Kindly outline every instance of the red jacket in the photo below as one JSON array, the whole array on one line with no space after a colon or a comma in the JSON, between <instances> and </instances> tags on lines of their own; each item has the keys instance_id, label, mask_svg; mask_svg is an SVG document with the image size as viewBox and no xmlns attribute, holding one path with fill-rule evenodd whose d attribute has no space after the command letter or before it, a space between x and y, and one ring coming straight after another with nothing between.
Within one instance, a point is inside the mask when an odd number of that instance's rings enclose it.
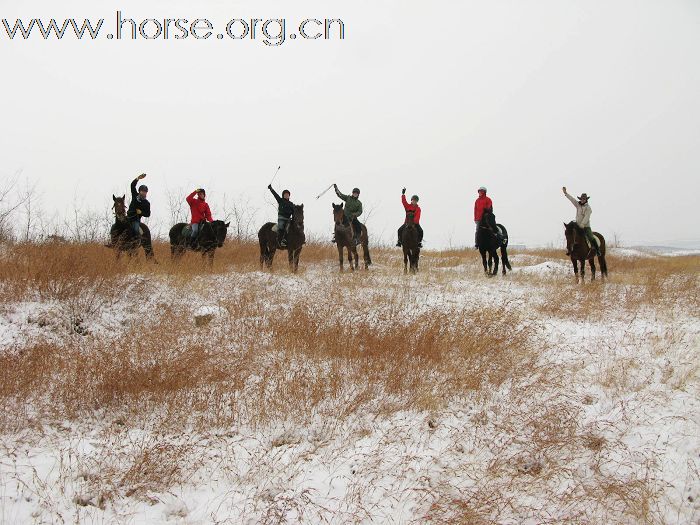
<instances>
[{"instance_id":1,"label":"red jacket","mask_svg":"<svg viewBox=\"0 0 700 525\"><path fill-rule=\"evenodd\" d=\"M402 203L406 212L414 212L414 223L417 224L420 222L421 210L420 206L409 203L404 195L402 193Z\"/></svg>"},{"instance_id":2,"label":"red jacket","mask_svg":"<svg viewBox=\"0 0 700 525\"><path fill-rule=\"evenodd\" d=\"M480 196L476 199L474 207L474 221L480 221L484 212L484 210L489 209L493 207L491 199L487 195L482 196L484 197Z\"/></svg>"},{"instance_id":3,"label":"red jacket","mask_svg":"<svg viewBox=\"0 0 700 525\"><path fill-rule=\"evenodd\" d=\"M191 211L191 224L196 224L204 220L211 222L213 221L212 215L208 203L195 197L196 191L190 194L186 199L186 200L190 207Z\"/></svg>"}]
</instances>

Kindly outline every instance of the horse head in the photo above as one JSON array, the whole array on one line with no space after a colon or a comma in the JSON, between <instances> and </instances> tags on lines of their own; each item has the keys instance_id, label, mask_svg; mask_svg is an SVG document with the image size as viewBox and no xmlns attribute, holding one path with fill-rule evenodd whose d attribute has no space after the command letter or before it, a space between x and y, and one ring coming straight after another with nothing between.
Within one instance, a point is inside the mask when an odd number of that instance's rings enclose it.
<instances>
[{"instance_id":1,"label":"horse head","mask_svg":"<svg viewBox=\"0 0 700 525\"><path fill-rule=\"evenodd\" d=\"M565 236L567 244L567 251L572 252L577 240L577 232L578 228L574 220L568 223L564 223L565 232Z\"/></svg>"},{"instance_id":2,"label":"horse head","mask_svg":"<svg viewBox=\"0 0 700 525\"><path fill-rule=\"evenodd\" d=\"M293 224L299 232L304 232L304 205L302 204L300 205L294 205L293 218Z\"/></svg>"},{"instance_id":3,"label":"horse head","mask_svg":"<svg viewBox=\"0 0 700 525\"><path fill-rule=\"evenodd\" d=\"M405 225L407 228L415 228L415 224L414 219L415 215L414 212L410 211L406 212Z\"/></svg>"},{"instance_id":4,"label":"horse head","mask_svg":"<svg viewBox=\"0 0 700 525\"><path fill-rule=\"evenodd\" d=\"M344 211L344 204L338 204L332 203L333 211L334 221L337 227L338 226L346 223Z\"/></svg>"},{"instance_id":5,"label":"horse head","mask_svg":"<svg viewBox=\"0 0 700 525\"><path fill-rule=\"evenodd\" d=\"M224 221L218 220L212 222L212 226L214 230L215 237L217 246L220 248L222 247L225 241L227 234L227 230L231 222L224 223Z\"/></svg>"},{"instance_id":6,"label":"horse head","mask_svg":"<svg viewBox=\"0 0 700 525\"><path fill-rule=\"evenodd\" d=\"M122 197L117 197L113 194L113 205L112 207L115 213L115 217L119 220L126 220L127 208L125 204L125 195L121 196Z\"/></svg>"}]
</instances>

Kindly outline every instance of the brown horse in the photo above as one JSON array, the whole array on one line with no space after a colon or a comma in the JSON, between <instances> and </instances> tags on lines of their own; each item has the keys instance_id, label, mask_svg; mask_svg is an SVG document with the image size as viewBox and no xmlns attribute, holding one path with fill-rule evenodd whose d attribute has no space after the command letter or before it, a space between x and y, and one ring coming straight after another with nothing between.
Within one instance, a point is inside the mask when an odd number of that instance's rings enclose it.
<instances>
[{"instance_id":1,"label":"brown horse","mask_svg":"<svg viewBox=\"0 0 700 525\"><path fill-rule=\"evenodd\" d=\"M121 197L117 197L113 195L113 208L115 216L115 221L110 230L110 244L105 246L115 249L117 258L119 258L124 251L131 257L135 256L140 246L143 247L146 257L151 260L154 256L150 231L147 225L143 223L140 224L141 235L137 238L132 229L127 217L127 207L125 203L125 194Z\"/></svg>"},{"instance_id":2,"label":"brown horse","mask_svg":"<svg viewBox=\"0 0 700 525\"><path fill-rule=\"evenodd\" d=\"M418 265L420 253L420 248L418 240L418 231L414 222L414 212L407 212L401 239L403 249L404 267L404 274L408 273L409 269L409 261L410 263L410 273L415 274L418 270Z\"/></svg>"},{"instance_id":3,"label":"brown horse","mask_svg":"<svg viewBox=\"0 0 700 525\"><path fill-rule=\"evenodd\" d=\"M577 283L581 281L585 280L585 261L588 260L591 268L592 276L591 280L595 280L596 269L594 260L595 256L595 251L593 247L589 247L585 234L575 221L568 223L564 223L567 248L573 265ZM600 252L599 261L601 272L603 278L607 277L608 272L605 258L606 250L604 237L599 232L592 232L598 238ZM581 279L579 279L578 265L579 261L581 264Z\"/></svg>"},{"instance_id":4,"label":"brown horse","mask_svg":"<svg viewBox=\"0 0 700 525\"><path fill-rule=\"evenodd\" d=\"M300 254L305 243L304 222L304 214L303 205L295 205L292 220L289 226L286 238L287 244L286 248L278 245L278 241L277 232L272 230L277 224L269 222L262 226L258 233L260 252L260 265L271 269L274 256L277 249L287 249L290 270L296 273L298 269Z\"/></svg>"},{"instance_id":5,"label":"brown horse","mask_svg":"<svg viewBox=\"0 0 700 525\"><path fill-rule=\"evenodd\" d=\"M348 253L348 261L352 271L358 268L359 261L359 257L354 239L354 231L352 223L345 215L343 203L338 205L332 203L335 226L334 230L335 236L335 241L337 245L339 258L340 271L343 272L343 249L347 247ZM368 246L368 233L365 225L361 225L360 240L363 249L364 269L367 270L372 263Z\"/></svg>"}]
</instances>

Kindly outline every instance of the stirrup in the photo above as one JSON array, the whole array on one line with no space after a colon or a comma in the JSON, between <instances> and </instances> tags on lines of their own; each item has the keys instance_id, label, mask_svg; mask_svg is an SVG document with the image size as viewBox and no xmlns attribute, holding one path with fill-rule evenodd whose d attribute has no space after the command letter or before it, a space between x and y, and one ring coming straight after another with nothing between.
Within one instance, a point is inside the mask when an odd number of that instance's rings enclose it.
<instances>
[{"instance_id":1,"label":"stirrup","mask_svg":"<svg viewBox=\"0 0 700 525\"><path fill-rule=\"evenodd\" d=\"M401 241L397 241L396 246L398 247L402 247L402 245Z\"/></svg>"}]
</instances>

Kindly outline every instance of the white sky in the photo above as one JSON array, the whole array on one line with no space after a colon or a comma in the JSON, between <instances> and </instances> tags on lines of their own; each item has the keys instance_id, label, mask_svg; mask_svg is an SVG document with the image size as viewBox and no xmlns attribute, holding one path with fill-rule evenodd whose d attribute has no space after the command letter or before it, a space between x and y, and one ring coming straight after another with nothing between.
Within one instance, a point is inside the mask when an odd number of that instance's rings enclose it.
<instances>
[{"instance_id":1,"label":"white sky","mask_svg":"<svg viewBox=\"0 0 700 525\"><path fill-rule=\"evenodd\" d=\"M305 203L307 230L331 236L331 192L318 201L314 197L334 181L346 192L359 185L366 210L372 210L368 228L388 241L403 220L399 190L420 194L428 248L470 244L473 239L472 209L478 185L487 185L499 221L507 226L513 243L543 244L560 242L563 222L574 218L574 209L561 193L561 186L591 195L592 226L608 238L616 234L627 244L699 242L697 213L700 160L700 3L696 0L587 0L371 1L367 0L231 1L54 1L2 0L0 17L106 18L105 30L112 30L117 8L130 18L207 18L220 27L232 18L287 18L289 33L304 18L342 18L346 27L345 41L288 41L276 49L255 41L207 40L131 41L15 40L0 35L3 80L0 86L0 178L18 171L39 184L45 208L71 209L77 186L84 206L98 211L111 206L111 193L126 193L132 177L146 171L155 220L167 223L166 189L206 187L217 216L217 198L225 193L258 209L258 224L276 218L266 187L278 165L282 166L275 188L290 188L293 201Z\"/></svg>"}]
</instances>

